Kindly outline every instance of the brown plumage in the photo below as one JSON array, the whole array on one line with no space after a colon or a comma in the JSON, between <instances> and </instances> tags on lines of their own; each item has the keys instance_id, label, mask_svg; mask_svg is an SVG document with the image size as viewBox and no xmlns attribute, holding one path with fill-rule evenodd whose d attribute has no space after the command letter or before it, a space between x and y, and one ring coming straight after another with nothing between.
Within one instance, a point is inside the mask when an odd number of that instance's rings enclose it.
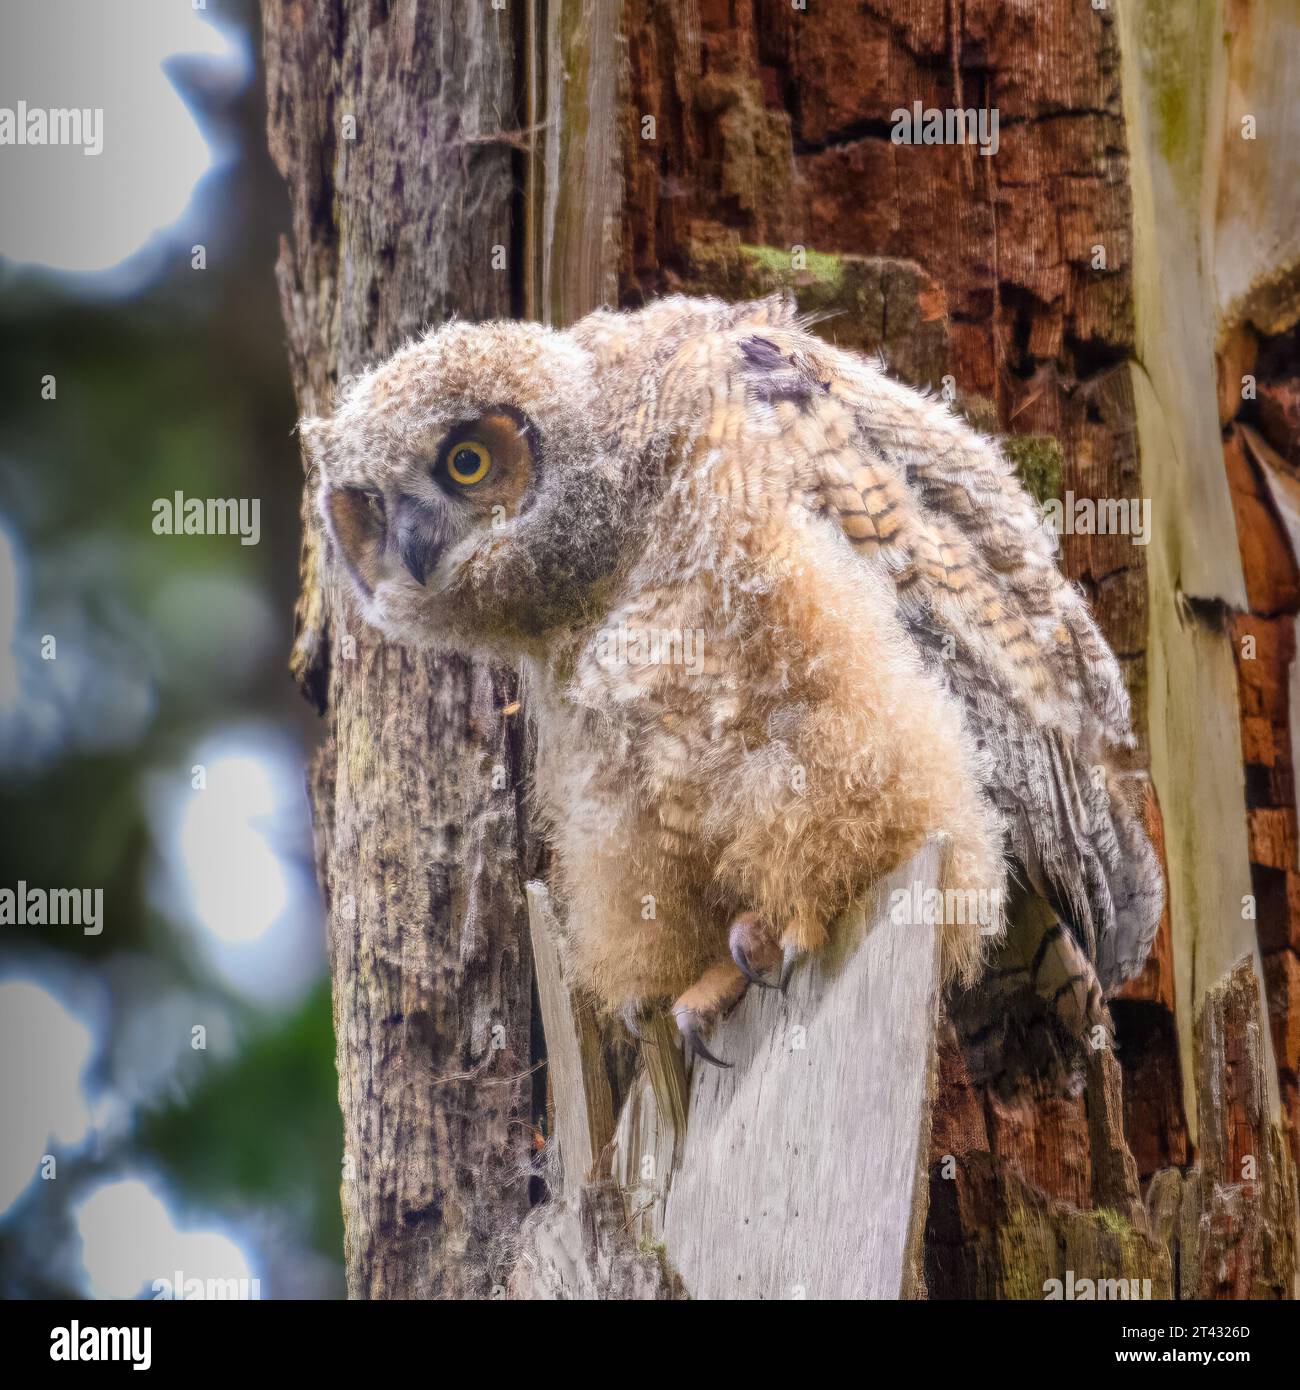
<instances>
[{"instance_id":1,"label":"brown plumage","mask_svg":"<svg viewBox=\"0 0 1300 1390\"><path fill-rule=\"evenodd\" d=\"M674 297L635 314L595 313L564 334L525 324L446 325L352 385L331 421L303 422L321 477L321 510L366 617L397 640L491 652L521 661L539 737L536 799L553 846L574 975L607 1008L633 1011L670 1002L694 1046L747 985L822 944L839 912L933 837L944 845L943 955L975 1066L1004 1087L1023 1067L1007 1054L1047 1016L1058 1082L1073 1069L1079 1039L1105 1015L1101 997L1141 966L1159 918L1162 886L1148 843L1121 792L1114 755L1130 741L1127 699L1116 664L1078 594L1056 569L1054 543L999 450L943 407L814 337L781 299L742 305ZM1000 940L1007 870L1068 923L1068 939L1031 924L1029 947L1013 933L980 986L984 947ZM988 1027L980 1001L1016 1026ZM979 922L953 905L980 903ZM467 484L486 453L488 472Z\"/></svg>"}]
</instances>

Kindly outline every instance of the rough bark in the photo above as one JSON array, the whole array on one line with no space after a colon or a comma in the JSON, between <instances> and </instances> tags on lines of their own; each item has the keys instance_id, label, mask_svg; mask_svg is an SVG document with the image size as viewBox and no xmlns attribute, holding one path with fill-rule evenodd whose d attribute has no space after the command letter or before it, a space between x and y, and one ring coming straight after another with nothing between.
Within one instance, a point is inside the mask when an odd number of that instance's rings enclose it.
<instances>
[{"instance_id":1,"label":"rough bark","mask_svg":"<svg viewBox=\"0 0 1300 1390\"><path fill-rule=\"evenodd\" d=\"M1202 1123L1200 1163L1187 1174L1167 1169L1153 1180L1148 1196L1156 1238L1169 1249L1178 1278L1177 1296L1187 1299L1287 1299L1295 1297L1297 1177L1282 1132L1271 1115L1267 1039L1259 980L1250 958L1244 958L1224 981L1211 990L1196 1021L1194 1041Z\"/></svg>"},{"instance_id":2,"label":"rough bark","mask_svg":"<svg viewBox=\"0 0 1300 1390\"><path fill-rule=\"evenodd\" d=\"M485 1296L504 1283L515 1233L528 1205L532 1123L530 955L522 883L524 849L517 793L522 748L511 677L471 662L416 654L386 645L354 617L343 594L321 575L318 527L307 505L294 673L326 718L312 783L320 876L327 900L345 1156L342 1187L349 1291L356 1298ZM328 410L335 385L446 315L493 318L511 311L511 274L493 267L493 248L512 250L513 134L516 122L515 39L509 15L484 5L266 0L264 14L271 150L289 189L293 223L278 265L291 368L303 412Z\"/></svg>"},{"instance_id":3,"label":"rough bark","mask_svg":"<svg viewBox=\"0 0 1300 1390\"><path fill-rule=\"evenodd\" d=\"M1289 892L1296 865L1294 766L1290 748L1297 533L1286 524L1294 480L1253 426L1279 427L1270 410L1296 372L1295 326L1300 314L1300 239L1293 216L1299 159L1281 57L1300 33L1300 7L1238 1L1177 11L1143 0L1121 14L1135 211L1136 403L1145 484L1156 505L1150 560L1151 766L1167 808L1178 808L1169 825L1175 992L1192 1140L1201 1148L1194 1174L1216 1238L1181 1241L1180 1280L1184 1293L1218 1297L1294 1296L1295 998L1288 987L1297 920ZM1262 1201L1225 1162L1224 1134L1248 1131L1258 1168L1277 1167ZM1222 543L1228 509L1235 513L1241 549ZM1264 1027L1258 1004L1266 990L1272 1031ZM1253 1078L1248 1106L1239 1081L1246 1071Z\"/></svg>"}]
</instances>

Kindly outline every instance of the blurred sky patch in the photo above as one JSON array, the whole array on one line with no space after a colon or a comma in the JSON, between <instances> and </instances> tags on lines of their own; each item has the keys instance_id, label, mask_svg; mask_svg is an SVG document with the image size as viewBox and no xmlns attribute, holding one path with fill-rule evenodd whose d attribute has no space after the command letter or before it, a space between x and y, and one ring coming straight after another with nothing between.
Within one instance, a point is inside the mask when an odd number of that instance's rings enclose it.
<instances>
[{"instance_id":1,"label":"blurred sky patch","mask_svg":"<svg viewBox=\"0 0 1300 1390\"><path fill-rule=\"evenodd\" d=\"M41 0L8 9L0 52L0 104L15 111L20 100L30 108L102 111L102 150L89 156L84 145L0 145L4 195L0 203L0 255L14 263L39 267L84 279L80 292L128 293L152 277L175 236L185 236L196 187L206 174L235 157L233 147L202 127L177 88L193 82L229 95L247 83L253 67L246 35L215 23L211 11L194 9L188 0Z\"/></svg>"}]
</instances>

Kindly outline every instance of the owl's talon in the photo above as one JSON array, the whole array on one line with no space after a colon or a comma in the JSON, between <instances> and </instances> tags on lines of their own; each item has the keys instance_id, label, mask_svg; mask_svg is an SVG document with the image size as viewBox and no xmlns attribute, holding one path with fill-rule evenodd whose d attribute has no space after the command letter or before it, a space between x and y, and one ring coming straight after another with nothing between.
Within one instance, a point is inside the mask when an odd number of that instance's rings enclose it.
<instances>
[{"instance_id":1,"label":"owl's talon","mask_svg":"<svg viewBox=\"0 0 1300 1390\"><path fill-rule=\"evenodd\" d=\"M728 941L731 958L746 980L763 988L776 988L775 984L762 974L777 964L776 948L771 936L764 928L757 912L748 912L736 917L729 931Z\"/></svg>"},{"instance_id":2,"label":"owl's talon","mask_svg":"<svg viewBox=\"0 0 1300 1390\"><path fill-rule=\"evenodd\" d=\"M710 968L674 1002L672 1012L686 1053L692 1053L705 1062L724 1068L732 1066L714 1055L704 1042L704 1036L714 1023L728 1014L746 993L748 982L739 965L728 956Z\"/></svg>"},{"instance_id":3,"label":"owl's talon","mask_svg":"<svg viewBox=\"0 0 1300 1390\"><path fill-rule=\"evenodd\" d=\"M620 1018L628 1033L637 1041L643 1041L640 1018L640 1007L634 1003L628 1002L621 1007L618 1012Z\"/></svg>"},{"instance_id":4,"label":"owl's talon","mask_svg":"<svg viewBox=\"0 0 1300 1390\"><path fill-rule=\"evenodd\" d=\"M730 948L732 957L739 969L749 982L765 989L774 989L778 987L776 983L766 979L752 968L743 944L733 941Z\"/></svg>"},{"instance_id":5,"label":"owl's talon","mask_svg":"<svg viewBox=\"0 0 1300 1390\"><path fill-rule=\"evenodd\" d=\"M682 1009L675 1012L675 1018L679 1032L682 1038L684 1052L692 1053L703 1061L723 1069L729 1069L734 1065L720 1059L711 1052L702 1038L702 1020L694 1010Z\"/></svg>"}]
</instances>

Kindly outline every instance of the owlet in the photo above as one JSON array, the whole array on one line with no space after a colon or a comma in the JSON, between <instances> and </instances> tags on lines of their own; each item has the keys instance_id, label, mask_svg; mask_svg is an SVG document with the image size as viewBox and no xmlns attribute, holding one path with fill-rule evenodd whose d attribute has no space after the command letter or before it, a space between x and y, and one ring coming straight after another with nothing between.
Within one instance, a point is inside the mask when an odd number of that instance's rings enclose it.
<instances>
[{"instance_id":1,"label":"owlet","mask_svg":"<svg viewBox=\"0 0 1300 1390\"><path fill-rule=\"evenodd\" d=\"M708 1028L753 983L778 985L857 897L933 839L941 848L940 914L914 929L939 929L954 1011L974 1073L1010 1091L1028 1074L1069 1085L1087 1039L1111 1028L1104 997L1143 965L1162 910L1161 876L1120 767L1132 734L1120 670L1078 593L1057 570L1054 538L996 445L937 403L816 337L781 298L739 305L674 296L636 313L595 312L564 333L520 322L444 324L348 386L331 418L302 421L331 548L367 621L396 642L481 653L520 664L538 737L536 793L553 854L571 972L604 1007L628 1016L670 1002L687 1047L709 1060Z\"/></svg>"}]
</instances>

